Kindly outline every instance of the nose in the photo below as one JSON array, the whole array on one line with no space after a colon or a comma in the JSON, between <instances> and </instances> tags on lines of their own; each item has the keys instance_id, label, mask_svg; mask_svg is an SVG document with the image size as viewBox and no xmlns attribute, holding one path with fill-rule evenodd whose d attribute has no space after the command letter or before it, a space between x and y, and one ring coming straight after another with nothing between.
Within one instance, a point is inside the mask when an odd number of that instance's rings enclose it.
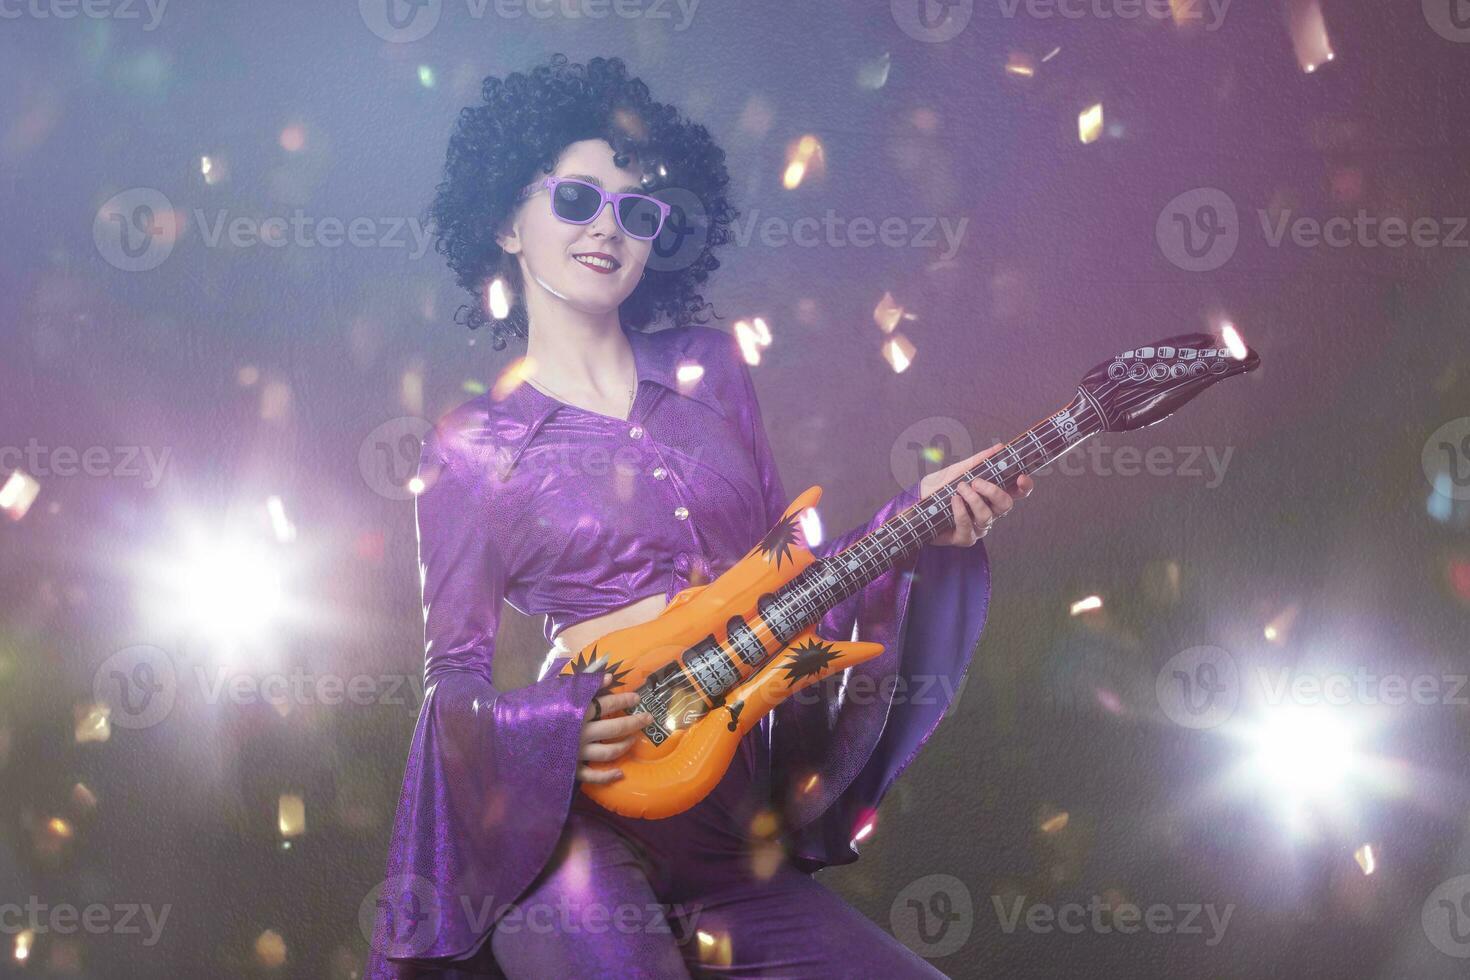
<instances>
[{"instance_id":1,"label":"nose","mask_svg":"<svg viewBox=\"0 0 1470 980\"><path fill-rule=\"evenodd\" d=\"M599 212L589 226L589 230L593 236L601 238L615 238L620 236L620 230L617 224L612 201L605 201Z\"/></svg>"}]
</instances>

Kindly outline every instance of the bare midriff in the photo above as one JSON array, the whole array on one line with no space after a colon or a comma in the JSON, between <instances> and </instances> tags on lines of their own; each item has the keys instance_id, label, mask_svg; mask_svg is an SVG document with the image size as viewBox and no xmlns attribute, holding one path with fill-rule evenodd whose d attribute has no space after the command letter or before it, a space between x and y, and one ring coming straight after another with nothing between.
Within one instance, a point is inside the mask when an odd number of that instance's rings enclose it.
<instances>
[{"instance_id":1,"label":"bare midriff","mask_svg":"<svg viewBox=\"0 0 1470 980\"><path fill-rule=\"evenodd\" d=\"M553 650L568 655L574 655L596 640L612 631L649 622L658 616L668 604L667 595L656 593L644 597L616 610L565 628L556 637Z\"/></svg>"}]
</instances>

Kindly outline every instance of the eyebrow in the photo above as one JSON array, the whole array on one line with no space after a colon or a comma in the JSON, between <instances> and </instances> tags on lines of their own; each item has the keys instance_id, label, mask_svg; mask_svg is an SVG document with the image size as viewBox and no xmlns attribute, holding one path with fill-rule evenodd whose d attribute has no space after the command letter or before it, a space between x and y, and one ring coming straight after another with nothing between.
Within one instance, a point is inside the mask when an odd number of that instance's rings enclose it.
<instances>
[{"instance_id":1,"label":"eyebrow","mask_svg":"<svg viewBox=\"0 0 1470 980\"><path fill-rule=\"evenodd\" d=\"M565 177L579 179L596 185L600 187L604 187L602 181L597 177L590 175L574 173L563 175ZM635 184L631 184L623 187L621 193L638 192L642 192L643 188L639 185Z\"/></svg>"}]
</instances>

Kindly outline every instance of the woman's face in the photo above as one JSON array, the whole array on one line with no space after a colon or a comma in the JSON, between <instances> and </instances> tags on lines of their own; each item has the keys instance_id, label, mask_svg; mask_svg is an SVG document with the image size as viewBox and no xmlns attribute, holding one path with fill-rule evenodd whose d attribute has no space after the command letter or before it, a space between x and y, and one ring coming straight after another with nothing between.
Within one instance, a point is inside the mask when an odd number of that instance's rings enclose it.
<instances>
[{"instance_id":1,"label":"woman's face","mask_svg":"<svg viewBox=\"0 0 1470 980\"><path fill-rule=\"evenodd\" d=\"M611 203L605 206L591 224L579 225L566 222L553 215L550 192L543 188L519 204L512 216L510 230L496 238L505 252L517 255L527 292L540 288L571 307L590 314L602 314L617 309L639 283L653 242L628 237L617 224ZM614 166L612 148L605 140L595 139L576 142L566 147L551 175L580 178L610 191L640 190L641 171ZM600 256L613 261L613 270L600 269L579 260L577 256ZM538 171L537 182L544 178Z\"/></svg>"}]
</instances>

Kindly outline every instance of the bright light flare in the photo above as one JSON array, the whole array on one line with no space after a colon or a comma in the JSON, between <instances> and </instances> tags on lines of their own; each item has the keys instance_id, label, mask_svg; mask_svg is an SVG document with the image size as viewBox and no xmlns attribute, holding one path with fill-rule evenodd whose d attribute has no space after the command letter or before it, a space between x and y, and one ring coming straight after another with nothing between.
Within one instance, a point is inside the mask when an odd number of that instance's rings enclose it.
<instances>
[{"instance_id":1,"label":"bright light flare","mask_svg":"<svg viewBox=\"0 0 1470 980\"><path fill-rule=\"evenodd\" d=\"M145 560L145 585L140 601L163 628L186 630L226 649L265 639L286 607L283 568L278 555L263 542L238 534L212 534L196 528L188 534L175 556Z\"/></svg>"},{"instance_id":2,"label":"bright light flare","mask_svg":"<svg viewBox=\"0 0 1470 980\"><path fill-rule=\"evenodd\" d=\"M1073 602L1070 607L1070 615L1074 617L1083 612L1101 609L1103 606L1103 599L1097 595L1090 595L1082 599Z\"/></svg>"},{"instance_id":3,"label":"bright light flare","mask_svg":"<svg viewBox=\"0 0 1470 980\"><path fill-rule=\"evenodd\" d=\"M824 169L824 149L819 139L812 134L802 135L789 152L782 182L785 189L793 190L799 187L809 173L820 176Z\"/></svg>"},{"instance_id":4,"label":"bright light flare","mask_svg":"<svg viewBox=\"0 0 1470 980\"><path fill-rule=\"evenodd\" d=\"M772 334L769 326L763 318L755 317L750 320L740 319L734 325L735 336L743 358L748 365L754 366L761 363L762 351L772 343Z\"/></svg>"},{"instance_id":5,"label":"bright light flare","mask_svg":"<svg viewBox=\"0 0 1470 980\"><path fill-rule=\"evenodd\" d=\"M1251 723L1242 723L1237 732L1250 750L1238 774L1241 784L1265 796L1281 820L1294 834L1306 834L1313 817L1331 820L1348 815L1361 784L1373 776L1374 762L1359 748L1360 730L1339 707L1324 705L1278 704L1269 706Z\"/></svg>"},{"instance_id":6,"label":"bright light flare","mask_svg":"<svg viewBox=\"0 0 1470 980\"><path fill-rule=\"evenodd\" d=\"M1102 103L1097 103L1085 109L1079 114L1078 123L1079 139L1084 144L1089 144L1098 140L1102 134L1104 126L1104 112Z\"/></svg>"},{"instance_id":7,"label":"bright light flare","mask_svg":"<svg viewBox=\"0 0 1470 980\"><path fill-rule=\"evenodd\" d=\"M510 312L510 301L508 289L503 279L497 276L488 284L486 300L491 317L498 320L506 319Z\"/></svg>"},{"instance_id":8,"label":"bright light flare","mask_svg":"<svg viewBox=\"0 0 1470 980\"><path fill-rule=\"evenodd\" d=\"M1228 351L1232 357L1238 360L1244 360L1248 355L1249 351L1239 332L1233 323L1227 322L1222 325L1222 338Z\"/></svg>"},{"instance_id":9,"label":"bright light flare","mask_svg":"<svg viewBox=\"0 0 1470 980\"><path fill-rule=\"evenodd\" d=\"M0 508L11 521L18 521L23 519L39 494L40 483L23 471L17 470L10 473L0 488Z\"/></svg>"},{"instance_id":10,"label":"bright light flare","mask_svg":"<svg viewBox=\"0 0 1470 980\"><path fill-rule=\"evenodd\" d=\"M1313 73L1324 63L1333 61L1335 57L1318 0L1288 0L1287 9L1288 28L1299 65L1305 73Z\"/></svg>"}]
</instances>

